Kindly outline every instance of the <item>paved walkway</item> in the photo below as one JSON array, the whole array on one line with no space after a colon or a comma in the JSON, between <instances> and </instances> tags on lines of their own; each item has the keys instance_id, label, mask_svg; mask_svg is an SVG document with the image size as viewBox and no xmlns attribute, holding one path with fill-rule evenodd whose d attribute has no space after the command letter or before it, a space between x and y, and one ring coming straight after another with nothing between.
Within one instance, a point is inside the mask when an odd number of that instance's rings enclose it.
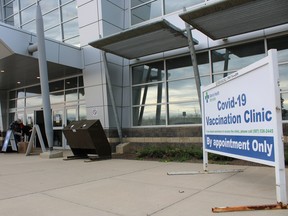
<instances>
[{"instance_id":1,"label":"paved walkway","mask_svg":"<svg viewBox=\"0 0 288 216\"><path fill-rule=\"evenodd\" d=\"M201 171L203 164L143 161L115 159L88 163L81 160L64 161L63 158L55 159L44 159L35 154L27 157L23 154L11 153L0 153L0 216L7 216L142 216L202 216L219 215L244 216L269 216L273 215L282 216L288 216L288 210L269 210L222 213L212 213L211 207L275 204L276 200L274 169L269 167L209 165L210 170L244 169L244 172L234 173L187 175L167 175L167 172L179 171Z\"/></svg>"}]
</instances>

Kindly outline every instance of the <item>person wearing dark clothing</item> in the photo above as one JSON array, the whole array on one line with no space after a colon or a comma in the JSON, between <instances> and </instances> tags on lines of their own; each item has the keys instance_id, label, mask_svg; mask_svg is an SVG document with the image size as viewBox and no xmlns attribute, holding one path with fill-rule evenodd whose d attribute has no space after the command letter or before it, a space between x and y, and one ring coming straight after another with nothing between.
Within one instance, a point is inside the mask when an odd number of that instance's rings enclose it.
<instances>
[{"instance_id":1,"label":"person wearing dark clothing","mask_svg":"<svg viewBox=\"0 0 288 216\"><path fill-rule=\"evenodd\" d=\"M16 146L18 142L22 141L22 129L24 125L23 124L21 120L22 119L17 119L17 120L11 123L10 126L10 130L12 130L12 132L13 132L16 144Z\"/></svg>"}]
</instances>

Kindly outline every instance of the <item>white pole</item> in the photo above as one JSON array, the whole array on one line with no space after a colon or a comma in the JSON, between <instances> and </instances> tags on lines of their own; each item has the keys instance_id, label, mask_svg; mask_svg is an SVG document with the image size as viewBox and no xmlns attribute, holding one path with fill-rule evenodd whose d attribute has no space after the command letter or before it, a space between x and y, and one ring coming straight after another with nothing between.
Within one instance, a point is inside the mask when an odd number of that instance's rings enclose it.
<instances>
[{"instance_id":1,"label":"white pole","mask_svg":"<svg viewBox=\"0 0 288 216\"><path fill-rule=\"evenodd\" d=\"M43 111L45 126L45 131L48 143L49 149L51 152L53 149L53 128L51 114L50 93L49 88L48 77L48 73L46 57L45 42L44 32L43 21L41 10L39 4L37 5L36 14L36 29L38 41L37 45L38 49L39 72L40 76L40 80L42 97L43 107Z\"/></svg>"}]
</instances>

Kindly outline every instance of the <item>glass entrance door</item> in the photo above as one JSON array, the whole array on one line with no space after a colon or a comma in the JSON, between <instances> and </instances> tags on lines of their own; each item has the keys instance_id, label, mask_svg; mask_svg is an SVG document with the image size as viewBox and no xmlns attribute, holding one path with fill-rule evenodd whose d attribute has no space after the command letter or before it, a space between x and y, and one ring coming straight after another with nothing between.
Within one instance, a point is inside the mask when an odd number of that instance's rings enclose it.
<instances>
[{"instance_id":1,"label":"glass entrance door","mask_svg":"<svg viewBox=\"0 0 288 216\"><path fill-rule=\"evenodd\" d=\"M63 135L62 133L64 125L64 114L63 109L58 109L60 110L53 110L53 143L53 147L58 148L65 148L65 146L63 142Z\"/></svg>"},{"instance_id":2,"label":"glass entrance door","mask_svg":"<svg viewBox=\"0 0 288 216\"><path fill-rule=\"evenodd\" d=\"M72 121L77 121L78 119L77 111L77 107L67 107L66 110L66 119L65 126L69 125ZM69 146L69 142L68 144L67 140L65 140L65 148L69 149L70 148Z\"/></svg>"}]
</instances>

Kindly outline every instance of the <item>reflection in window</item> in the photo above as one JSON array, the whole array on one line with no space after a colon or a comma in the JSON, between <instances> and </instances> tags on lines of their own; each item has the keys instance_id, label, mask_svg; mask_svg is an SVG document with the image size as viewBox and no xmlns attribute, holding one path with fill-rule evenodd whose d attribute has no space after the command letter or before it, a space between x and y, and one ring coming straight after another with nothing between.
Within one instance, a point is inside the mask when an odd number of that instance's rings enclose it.
<instances>
[{"instance_id":1,"label":"reflection in window","mask_svg":"<svg viewBox=\"0 0 288 216\"><path fill-rule=\"evenodd\" d=\"M44 32L45 33L45 37L52 38L56 40L61 41L62 37L61 34L61 30L60 25L57 26L52 28Z\"/></svg>"},{"instance_id":2,"label":"reflection in window","mask_svg":"<svg viewBox=\"0 0 288 216\"><path fill-rule=\"evenodd\" d=\"M62 147L62 130L53 130L53 146L56 147Z\"/></svg>"},{"instance_id":3,"label":"reflection in window","mask_svg":"<svg viewBox=\"0 0 288 216\"><path fill-rule=\"evenodd\" d=\"M268 50L271 49L277 49L278 61L281 62L288 62L288 45L287 40L288 42L288 37L287 35L285 36L279 37L267 40L267 44Z\"/></svg>"},{"instance_id":4,"label":"reflection in window","mask_svg":"<svg viewBox=\"0 0 288 216\"><path fill-rule=\"evenodd\" d=\"M58 20L56 19L55 18L55 17L59 17L60 15L59 10L55 9L57 10L54 10L44 15L43 16L43 21L45 30L57 25L58 24Z\"/></svg>"},{"instance_id":5,"label":"reflection in window","mask_svg":"<svg viewBox=\"0 0 288 216\"><path fill-rule=\"evenodd\" d=\"M245 67L259 60L264 57L265 57L265 54L264 41L260 41L256 42L250 43L229 47L222 49L212 51L212 59L213 73L233 70L234 71Z\"/></svg>"},{"instance_id":6,"label":"reflection in window","mask_svg":"<svg viewBox=\"0 0 288 216\"><path fill-rule=\"evenodd\" d=\"M24 108L25 104L25 99L18 99L17 102L17 108Z\"/></svg>"},{"instance_id":7,"label":"reflection in window","mask_svg":"<svg viewBox=\"0 0 288 216\"><path fill-rule=\"evenodd\" d=\"M39 85L37 86L35 86L26 88L26 96L29 97L34 96L41 95L41 89Z\"/></svg>"},{"instance_id":8,"label":"reflection in window","mask_svg":"<svg viewBox=\"0 0 288 216\"><path fill-rule=\"evenodd\" d=\"M34 19L35 20L36 9L36 5L34 3L34 5L21 11L21 18L22 24L26 24L25 23Z\"/></svg>"},{"instance_id":9,"label":"reflection in window","mask_svg":"<svg viewBox=\"0 0 288 216\"><path fill-rule=\"evenodd\" d=\"M168 98L169 102L183 101L187 101L198 100L197 92L196 88L195 79L190 78L190 79L181 80L168 82L167 86L168 90Z\"/></svg>"},{"instance_id":10,"label":"reflection in window","mask_svg":"<svg viewBox=\"0 0 288 216\"><path fill-rule=\"evenodd\" d=\"M77 19L73 19L73 20L67 22L63 24L63 31L64 39L70 38L74 37L78 35L78 21ZM77 26L77 28L74 27Z\"/></svg>"},{"instance_id":11,"label":"reflection in window","mask_svg":"<svg viewBox=\"0 0 288 216\"><path fill-rule=\"evenodd\" d=\"M168 114L169 118L168 119L168 123L169 125L182 124L197 124L201 123L201 114L199 104L198 102L190 102L188 103L182 103L172 104L168 104Z\"/></svg>"},{"instance_id":12,"label":"reflection in window","mask_svg":"<svg viewBox=\"0 0 288 216\"><path fill-rule=\"evenodd\" d=\"M79 89L79 100L81 100L85 99L85 92L84 88L80 88L82 89Z\"/></svg>"},{"instance_id":13,"label":"reflection in window","mask_svg":"<svg viewBox=\"0 0 288 216\"><path fill-rule=\"evenodd\" d=\"M134 87L132 92L133 96L133 105L137 105L152 104L165 102L164 86L163 83L159 83L157 84L141 86Z\"/></svg>"},{"instance_id":14,"label":"reflection in window","mask_svg":"<svg viewBox=\"0 0 288 216\"><path fill-rule=\"evenodd\" d=\"M65 80L65 89L68 89L77 88L77 77L73 77L75 78L70 78Z\"/></svg>"},{"instance_id":15,"label":"reflection in window","mask_svg":"<svg viewBox=\"0 0 288 216\"><path fill-rule=\"evenodd\" d=\"M133 125L137 126L154 125L165 125L166 119L165 121L165 116L166 112L164 106L159 104L160 105L156 105L136 107L133 108Z\"/></svg>"},{"instance_id":16,"label":"reflection in window","mask_svg":"<svg viewBox=\"0 0 288 216\"><path fill-rule=\"evenodd\" d=\"M57 81L49 83L49 88L50 92L51 92L57 91L64 90L64 81L62 80L58 81Z\"/></svg>"},{"instance_id":17,"label":"reflection in window","mask_svg":"<svg viewBox=\"0 0 288 216\"><path fill-rule=\"evenodd\" d=\"M64 101L64 93L62 90L61 92L57 92L53 93L50 94L50 100L51 104L63 103Z\"/></svg>"},{"instance_id":18,"label":"reflection in window","mask_svg":"<svg viewBox=\"0 0 288 216\"><path fill-rule=\"evenodd\" d=\"M279 65L279 78L280 88L282 91L287 90L288 90L288 64L282 64L284 65Z\"/></svg>"},{"instance_id":19,"label":"reflection in window","mask_svg":"<svg viewBox=\"0 0 288 216\"><path fill-rule=\"evenodd\" d=\"M288 94L286 91L285 93L281 93L281 100L282 116L282 120L288 120Z\"/></svg>"},{"instance_id":20,"label":"reflection in window","mask_svg":"<svg viewBox=\"0 0 288 216\"><path fill-rule=\"evenodd\" d=\"M64 22L73 18L76 18L77 16L77 12L76 1L73 1L69 3L62 7L62 22Z\"/></svg>"},{"instance_id":21,"label":"reflection in window","mask_svg":"<svg viewBox=\"0 0 288 216\"><path fill-rule=\"evenodd\" d=\"M75 101L79 100L78 99L78 94L77 89L72 89L74 90L69 90L65 91L65 94L66 102Z\"/></svg>"},{"instance_id":22,"label":"reflection in window","mask_svg":"<svg viewBox=\"0 0 288 216\"><path fill-rule=\"evenodd\" d=\"M146 4L145 5L141 5L138 7L133 8L131 11L131 25L133 25L152 19L158 17L162 15L162 5L161 0L157 0Z\"/></svg>"},{"instance_id":23,"label":"reflection in window","mask_svg":"<svg viewBox=\"0 0 288 216\"><path fill-rule=\"evenodd\" d=\"M133 85L138 84L153 82L160 81L164 78L164 71L163 73L164 65L162 60L161 62L157 62L149 64L137 66L133 67L132 72L133 76L132 77L132 83Z\"/></svg>"},{"instance_id":24,"label":"reflection in window","mask_svg":"<svg viewBox=\"0 0 288 216\"><path fill-rule=\"evenodd\" d=\"M53 9L57 8L58 6L58 0L48 0L50 1L45 0L41 0L40 3L42 14L45 14Z\"/></svg>"},{"instance_id":25,"label":"reflection in window","mask_svg":"<svg viewBox=\"0 0 288 216\"><path fill-rule=\"evenodd\" d=\"M79 105L79 120L86 120L87 119L86 106L85 105L81 105L80 107Z\"/></svg>"},{"instance_id":26,"label":"reflection in window","mask_svg":"<svg viewBox=\"0 0 288 216\"><path fill-rule=\"evenodd\" d=\"M63 123L63 111L61 110L54 110L53 113L53 127L62 127Z\"/></svg>"},{"instance_id":27,"label":"reflection in window","mask_svg":"<svg viewBox=\"0 0 288 216\"><path fill-rule=\"evenodd\" d=\"M28 107L41 106L42 104L42 97L40 96L35 96L37 97L32 97L26 98L26 107Z\"/></svg>"},{"instance_id":28,"label":"reflection in window","mask_svg":"<svg viewBox=\"0 0 288 216\"><path fill-rule=\"evenodd\" d=\"M205 2L205 0L183 0L179 1L171 0L165 0L165 4L164 2L165 8L165 14L168 14L175 11L179 10L183 10L184 7L188 7L194 5Z\"/></svg>"}]
</instances>

